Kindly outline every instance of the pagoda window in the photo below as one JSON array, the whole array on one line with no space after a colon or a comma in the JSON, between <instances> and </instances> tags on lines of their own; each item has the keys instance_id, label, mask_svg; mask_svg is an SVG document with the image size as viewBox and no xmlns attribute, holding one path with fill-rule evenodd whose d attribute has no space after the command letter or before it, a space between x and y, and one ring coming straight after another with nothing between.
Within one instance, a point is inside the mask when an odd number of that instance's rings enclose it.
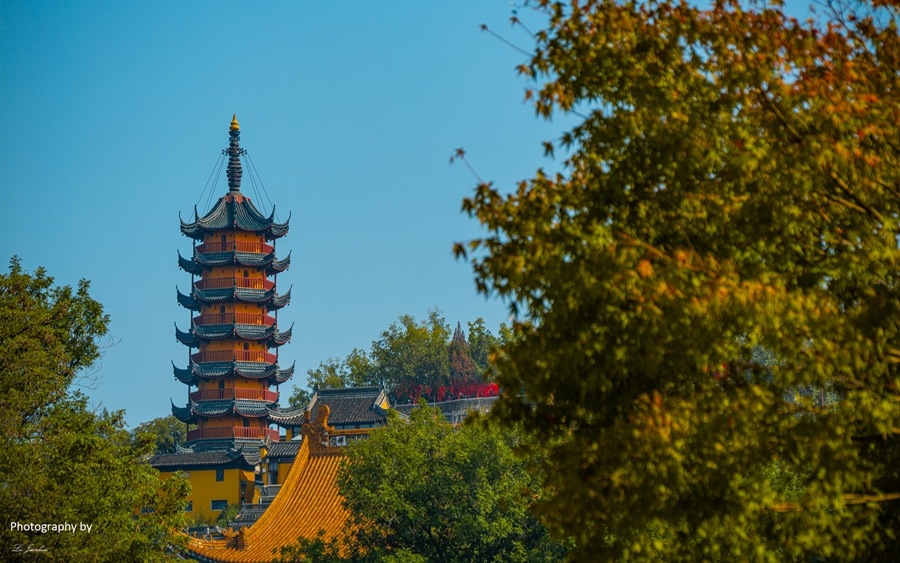
<instances>
[{"instance_id":1,"label":"pagoda window","mask_svg":"<svg viewBox=\"0 0 900 563\"><path fill-rule=\"evenodd\" d=\"M248 351L249 349L249 344L245 342L243 345L243 350Z\"/></svg>"},{"instance_id":2,"label":"pagoda window","mask_svg":"<svg viewBox=\"0 0 900 563\"><path fill-rule=\"evenodd\" d=\"M243 427L250 427L250 421L247 419L243 419Z\"/></svg>"},{"instance_id":3,"label":"pagoda window","mask_svg":"<svg viewBox=\"0 0 900 563\"><path fill-rule=\"evenodd\" d=\"M221 242L224 243L228 240L227 239L226 235L221 235Z\"/></svg>"},{"instance_id":4,"label":"pagoda window","mask_svg":"<svg viewBox=\"0 0 900 563\"><path fill-rule=\"evenodd\" d=\"M225 314L226 310L226 307L224 306L220 306L220 314Z\"/></svg>"},{"instance_id":5,"label":"pagoda window","mask_svg":"<svg viewBox=\"0 0 900 563\"><path fill-rule=\"evenodd\" d=\"M225 382L224 380L220 380L218 383L218 388L220 389L224 389L225 387Z\"/></svg>"},{"instance_id":6,"label":"pagoda window","mask_svg":"<svg viewBox=\"0 0 900 563\"><path fill-rule=\"evenodd\" d=\"M216 481L219 482L224 481L224 469L216 469ZM217 502L215 501L214 501L212 502Z\"/></svg>"},{"instance_id":7,"label":"pagoda window","mask_svg":"<svg viewBox=\"0 0 900 563\"><path fill-rule=\"evenodd\" d=\"M244 270L243 272L243 276L244 278L248 278L249 277L249 273L248 270Z\"/></svg>"}]
</instances>

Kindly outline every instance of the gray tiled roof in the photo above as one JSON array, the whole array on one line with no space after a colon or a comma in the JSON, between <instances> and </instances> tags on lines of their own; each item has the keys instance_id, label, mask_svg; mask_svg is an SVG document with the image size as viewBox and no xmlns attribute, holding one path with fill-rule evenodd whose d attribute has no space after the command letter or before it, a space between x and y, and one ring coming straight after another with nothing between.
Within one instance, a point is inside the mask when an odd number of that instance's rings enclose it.
<instances>
[{"instance_id":1,"label":"gray tiled roof","mask_svg":"<svg viewBox=\"0 0 900 563\"><path fill-rule=\"evenodd\" d=\"M241 197L230 195L220 198L212 209L203 218L199 217L195 208L195 220L191 223L181 222L182 234L198 240L202 240L205 232L211 232L237 229L265 234L267 240L273 240L288 233L290 216L286 222L280 224L274 222L274 207L271 215L267 218L259 212L249 197L237 194Z\"/></svg>"},{"instance_id":2,"label":"gray tiled roof","mask_svg":"<svg viewBox=\"0 0 900 563\"><path fill-rule=\"evenodd\" d=\"M226 452L192 452L188 453L162 454L150 458L150 465L158 469L173 467L183 467L203 465L226 465L235 462L239 456Z\"/></svg>"},{"instance_id":3,"label":"gray tiled roof","mask_svg":"<svg viewBox=\"0 0 900 563\"><path fill-rule=\"evenodd\" d=\"M383 390L375 387L367 388L323 389L317 391L310 403L312 419L317 416L318 407L324 404L328 406L330 410L328 421L329 425L342 424L362 424L383 422L386 418L386 411L380 408L379 404L386 398Z\"/></svg>"},{"instance_id":4,"label":"gray tiled roof","mask_svg":"<svg viewBox=\"0 0 900 563\"><path fill-rule=\"evenodd\" d=\"M216 252L200 253L195 246L193 254L193 261L203 266L212 267L233 264L256 268L266 266L275 261L275 256L274 252L267 254L239 252L240 251L224 252Z\"/></svg>"},{"instance_id":5,"label":"gray tiled roof","mask_svg":"<svg viewBox=\"0 0 900 563\"><path fill-rule=\"evenodd\" d=\"M247 340L253 340L258 341L267 340L271 346L280 346L287 343L292 338L292 327L285 331L279 331L276 326L234 323L230 324L217 324L199 325L193 324L190 332L179 331L176 322L176 339L183 344L190 347L198 347L201 340L213 340L237 337Z\"/></svg>"},{"instance_id":6,"label":"gray tiled roof","mask_svg":"<svg viewBox=\"0 0 900 563\"><path fill-rule=\"evenodd\" d=\"M382 389L375 387L367 388L320 389L315 392L308 406L303 409L269 409L269 417L271 421L284 427L300 426L304 423L306 410L310 410L310 418L316 418L320 405L328 405L330 412L328 420L329 425L368 424L375 424L384 422L386 418L386 411L379 406L387 397Z\"/></svg>"},{"instance_id":7,"label":"gray tiled roof","mask_svg":"<svg viewBox=\"0 0 900 563\"><path fill-rule=\"evenodd\" d=\"M269 290L233 287L226 288L202 290L194 288L191 295L182 294L176 287L178 302L184 307L193 311L200 311L202 304L225 303L234 301L250 303L263 303L269 311L277 310L285 306L290 302L291 295L291 288L285 294L277 294L273 288Z\"/></svg>"},{"instance_id":8,"label":"gray tiled roof","mask_svg":"<svg viewBox=\"0 0 900 563\"><path fill-rule=\"evenodd\" d=\"M260 257L260 254L235 252L225 253L214 253L200 254L195 249L193 259L184 258L178 251L178 264L184 271L197 275L202 275L203 271L218 266L236 264L257 268L265 267L266 274L271 275L282 272L290 266L291 254L283 259L277 261L273 253Z\"/></svg>"},{"instance_id":9,"label":"gray tiled roof","mask_svg":"<svg viewBox=\"0 0 900 563\"><path fill-rule=\"evenodd\" d=\"M285 441L273 442L268 449L267 458L272 461L281 461L295 458L301 446L302 442L299 440L292 440L290 441Z\"/></svg>"},{"instance_id":10,"label":"gray tiled roof","mask_svg":"<svg viewBox=\"0 0 900 563\"><path fill-rule=\"evenodd\" d=\"M292 377L295 367L293 363L289 368L281 369L278 364L269 364L258 362L217 362L198 364L190 363L187 369L177 367L173 364L174 377L183 383L196 386L200 379L213 379L235 375L247 379L261 380L270 378L276 383L283 383Z\"/></svg>"},{"instance_id":11,"label":"gray tiled roof","mask_svg":"<svg viewBox=\"0 0 900 563\"><path fill-rule=\"evenodd\" d=\"M260 464L259 444L246 444L237 446L232 442L223 444L208 444L210 451L195 451L183 450L179 453L169 454L162 454L151 457L149 461L150 465L157 469L171 471L176 469L203 466L218 466L251 467Z\"/></svg>"},{"instance_id":12,"label":"gray tiled roof","mask_svg":"<svg viewBox=\"0 0 900 563\"><path fill-rule=\"evenodd\" d=\"M186 407L180 407L172 404L172 414L182 422L195 423L197 416L208 417L217 417L233 413L248 417L265 417L269 413L267 408L276 404L246 399L226 399L222 400L191 401Z\"/></svg>"},{"instance_id":13,"label":"gray tiled roof","mask_svg":"<svg viewBox=\"0 0 900 563\"><path fill-rule=\"evenodd\" d=\"M306 408L290 408L286 409L278 408L273 409L269 409L268 414L270 422L277 424L283 427L298 427L303 425L305 418Z\"/></svg>"}]
</instances>

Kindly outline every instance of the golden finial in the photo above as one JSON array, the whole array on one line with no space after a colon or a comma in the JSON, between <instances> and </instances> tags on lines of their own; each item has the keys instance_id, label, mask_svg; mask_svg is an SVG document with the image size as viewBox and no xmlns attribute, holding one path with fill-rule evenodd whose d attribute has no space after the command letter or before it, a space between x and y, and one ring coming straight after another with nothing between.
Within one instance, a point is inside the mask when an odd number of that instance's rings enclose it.
<instances>
[{"instance_id":1,"label":"golden finial","mask_svg":"<svg viewBox=\"0 0 900 563\"><path fill-rule=\"evenodd\" d=\"M234 131L239 130L239 124L236 118L236 114L233 114L233 119L230 126L230 130Z\"/></svg>"}]
</instances>

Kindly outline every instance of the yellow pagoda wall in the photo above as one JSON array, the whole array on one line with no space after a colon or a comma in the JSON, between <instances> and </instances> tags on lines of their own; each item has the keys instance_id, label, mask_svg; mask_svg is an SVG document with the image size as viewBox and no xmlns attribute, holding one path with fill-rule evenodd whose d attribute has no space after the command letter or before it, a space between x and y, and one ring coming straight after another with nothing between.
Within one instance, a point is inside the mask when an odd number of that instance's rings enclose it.
<instances>
[{"instance_id":1,"label":"yellow pagoda wall","mask_svg":"<svg viewBox=\"0 0 900 563\"><path fill-rule=\"evenodd\" d=\"M224 416L206 419L205 421L201 421L199 428L232 427L243 427L243 421L247 420L249 424L247 427L252 428L261 428L261 418L245 418L235 415L224 415Z\"/></svg>"}]
</instances>

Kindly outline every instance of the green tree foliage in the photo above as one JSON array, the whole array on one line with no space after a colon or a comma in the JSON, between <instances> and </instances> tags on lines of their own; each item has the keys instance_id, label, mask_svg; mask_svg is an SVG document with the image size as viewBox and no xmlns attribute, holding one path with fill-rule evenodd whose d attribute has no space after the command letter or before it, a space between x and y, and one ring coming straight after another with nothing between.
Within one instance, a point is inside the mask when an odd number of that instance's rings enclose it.
<instances>
[{"instance_id":1,"label":"green tree foliage","mask_svg":"<svg viewBox=\"0 0 900 563\"><path fill-rule=\"evenodd\" d=\"M373 342L369 352L356 348L344 359L330 358L307 372L309 389L384 385L389 392L398 394L404 398L411 396L416 397L427 389L432 397L438 388L466 384L474 389L478 384L491 379L490 355L503 338L494 337L481 318L469 323L469 337L468 342L458 323L457 336L452 337L450 327L438 308L429 310L427 319L421 322L409 315L402 316L381 334L380 338ZM308 391L295 386L289 402L295 408L309 403L310 395ZM501 336L509 329L501 324Z\"/></svg>"},{"instance_id":2,"label":"green tree foliage","mask_svg":"<svg viewBox=\"0 0 900 563\"><path fill-rule=\"evenodd\" d=\"M468 322L468 342L470 350L470 357L475 366L476 374L477 378L482 380L489 381L493 379L492 372L491 355L494 351L495 347L500 344L500 340L491 333L487 328L483 319L479 318L474 322ZM501 335L506 328L505 325L501 325Z\"/></svg>"},{"instance_id":3,"label":"green tree foliage","mask_svg":"<svg viewBox=\"0 0 900 563\"><path fill-rule=\"evenodd\" d=\"M337 388L367 386L378 386L378 381L373 359L363 350L355 348L343 361L333 357L319 364L319 368L308 370L308 384L310 388Z\"/></svg>"},{"instance_id":4,"label":"green tree foliage","mask_svg":"<svg viewBox=\"0 0 900 563\"><path fill-rule=\"evenodd\" d=\"M0 398L0 436L9 440L21 439L27 436L33 423L46 408L65 398L67 390L79 375L99 358L101 351L96 341L106 334L108 318L102 311L102 306L88 296L89 283L83 279L75 292L70 286L55 287L52 280L41 267L31 275L23 271L18 258L14 257L10 262L9 274L0 274Z\"/></svg>"},{"instance_id":5,"label":"green tree foliage","mask_svg":"<svg viewBox=\"0 0 900 563\"><path fill-rule=\"evenodd\" d=\"M169 416L157 418L139 425L131 431L132 440L135 446L141 445L144 434L149 434L154 442L154 453L159 454L172 453L176 453L176 445L182 445L186 442L187 430L185 423L179 421L172 415L167 415Z\"/></svg>"},{"instance_id":6,"label":"green tree foliage","mask_svg":"<svg viewBox=\"0 0 900 563\"><path fill-rule=\"evenodd\" d=\"M468 383L476 381L476 368L471 356L471 350L459 323L454 332L449 348L450 370L450 375L453 380L463 383Z\"/></svg>"},{"instance_id":7,"label":"green tree foliage","mask_svg":"<svg viewBox=\"0 0 900 563\"><path fill-rule=\"evenodd\" d=\"M0 405L3 443L0 449L0 512L5 520L0 536L5 561L14 556L14 545L44 547L46 552L21 557L63 562L78 561L92 562L163 561L165 547L180 543L170 532L181 523L188 484L178 478L160 482L157 472L144 463L154 447L148 438L136 447L124 427L123 413L91 412L84 397L67 389L101 354L95 339L105 335L107 321L100 304L89 297L87 281L81 281L76 292L67 287L57 287L41 268L32 274L25 273L14 257L8 274L0 275ZM74 524L76 532L46 533L14 529L13 524ZM80 529L80 524L91 525L90 532Z\"/></svg>"},{"instance_id":8,"label":"green tree foliage","mask_svg":"<svg viewBox=\"0 0 900 563\"><path fill-rule=\"evenodd\" d=\"M516 335L498 358L500 386L525 392L502 399L494 412L503 420L524 424L547 454L548 483L555 494L539 510L549 526L577 536L581 561L809 561L813 554L835 560L893 560L900 551L895 532L900 529L900 392L900 254L897 241L900 228L900 8L896 2L829 3L817 17L803 23L785 15L780 6L719 0L707 9L672 1L633 2L590 0L568 4L539 0L550 24L536 35L535 56L519 70L539 84L527 94L542 117L567 111L585 118L560 140L568 155L562 174L539 173L508 195L485 183L463 205L489 232L469 247L480 250L473 262L479 287L512 302ZM761 346L779 360L764 368L751 361L754 346ZM803 391L830 387L841 398L831 404ZM788 487L772 468L794 479Z\"/></svg>"},{"instance_id":9,"label":"green tree foliage","mask_svg":"<svg viewBox=\"0 0 900 563\"><path fill-rule=\"evenodd\" d=\"M415 386L437 387L449 384L450 366L448 346L452 332L449 326L437 308L429 310L427 320L418 323L413 316L404 315L391 325L372 346L371 355L377 366L378 378L390 389Z\"/></svg>"},{"instance_id":10,"label":"green tree foliage","mask_svg":"<svg viewBox=\"0 0 900 563\"><path fill-rule=\"evenodd\" d=\"M294 386L288 401L290 406L294 408L302 408L309 404L311 398L311 394L307 389Z\"/></svg>"},{"instance_id":11,"label":"green tree foliage","mask_svg":"<svg viewBox=\"0 0 900 563\"><path fill-rule=\"evenodd\" d=\"M355 561L444 563L482 561L537 562L563 561L566 550L564 545L551 539L548 533L528 511L529 505L541 496L540 479L525 466L534 462L520 460L512 451L519 439L515 434L477 423L456 428L445 421L439 409L425 407L414 410L409 421L401 420L395 412L390 415L388 426L373 431L367 439L353 444L338 474L338 486L351 515L352 531L342 544L336 539L326 543L320 538L304 541L282 552L283 561L294 561L306 556L315 561Z\"/></svg>"},{"instance_id":12,"label":"green tree foliage","mask_svg":"<svg viewBox=\"0 0 900 563\"><path fill-rule=\"evenodd\" d=\"M343 544L338 537L334 537L329 540L324 539L324 530L320 530L319 537L311 539L300 537L297 543L279 548L279 554L272 563L347 563L348 559L341 553Z\"/></svg>"},{"instance_id":13,"label":"green tree foliage","mask_svg":"<svg viewBox=\"0 0 900 563\"><path fill-rule=\"evenodd\" d=\"M236 518L240 510L240 506L237 504L230 504L223 510L219 514L214 524L222 528L227 528L230 522Z\"/></svg>"}]
</instances>

